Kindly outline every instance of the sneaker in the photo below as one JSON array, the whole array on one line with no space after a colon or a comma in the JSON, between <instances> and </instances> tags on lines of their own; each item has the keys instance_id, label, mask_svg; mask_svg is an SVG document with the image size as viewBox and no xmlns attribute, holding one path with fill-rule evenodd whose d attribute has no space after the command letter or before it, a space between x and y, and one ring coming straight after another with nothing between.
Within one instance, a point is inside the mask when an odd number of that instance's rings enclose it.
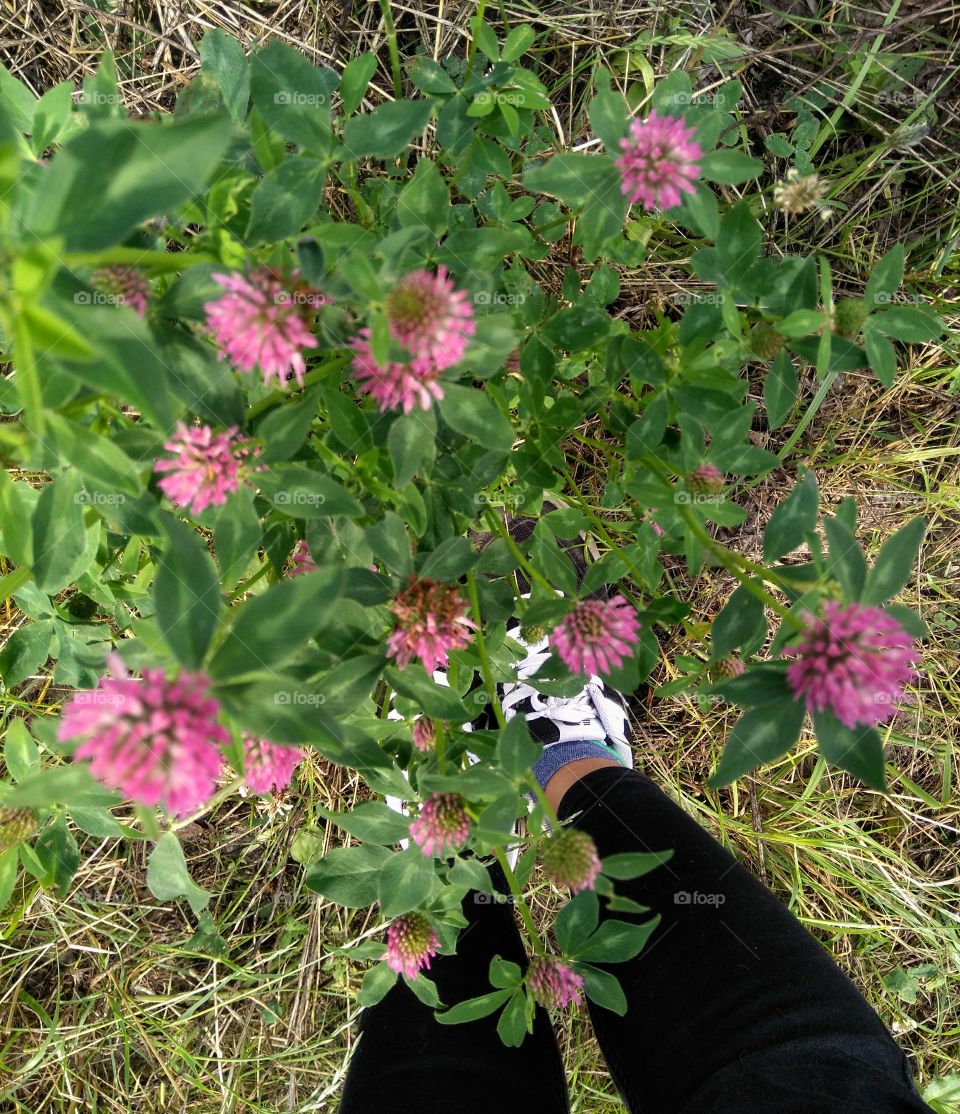
<instances>
[{"instance_id":1,"label":"sneaker","mask_svg":"<svg viewBox=\"0 0 960 1114\"><path fill-rule=\"evenodd\" d=\"M546 747L564 742L589 741L605 747L612 758L628 768L634 768L633 739L625 697L597 676L591 676L582 690L573 697L554 697L542 693L536 688L535 675L551 655L547 637L534 644L527 643L520 635L521 623L515 618L507 623L507 634L525 649L526 657L516 665L517 681L498 684L496 689L507 721L519 713L527 720L532 737ZM507 515L505 522L512 539L520 545L531 537L539 519L525 515ZM560 543L566 558L572 565L578 585L582 583L587 569L587 562L577 539ZM473 536L474 544L481 550L495 540L495 535L478 533ZM610 585L603 585L589 594L593 598L608 599L615 591ZM521 598L529 598L530 587L522 573L516 572ZM492 709L488 709L485 721L475 723L475 727L497 727ZM557 508L555 503L544 502L543 514Z\"/></svg>"},{"instance_id":2,"label":"sneaker","mask_svg":"<svg viewBox=\"0 0 960 1114\"><path fill-rule=\"evenodd\" d=\"M574 697L557 697L543 694L536 688L535 675L551 655L547 636L533 645L521 638L521 621L515 617L507 623L507 634L526 650L526 657L515 665L517 680L497 683L497 693L506 721L519 714L527 720L531 736L545 748L564 742L593 742L607 749L611 758L627 768L634 768L632 736L626 702L622 694L605 684L599 676L591 676L584 687ZM512 538L519 543L526 541L533 532L538 519L528 516L508 516L507 527ZM573 566L578 584L583 580L587 564L575 541L562 544L567 558ZM462 725L465 731L497 727L497 718L488 704L472 723ZM479 551L495 539L495 535L471 532L471 540ZM388 796L386 803L406 816L409 811L405 801ZM523 599L529 596L530 586L521 572L516 572L518 586ZM521 846L516 844L507 849L511 867L516 866ZM590 595L607 599L611 593L609 586L603 586ZM434 671L434 681L447 686L446 670ZM475 675L473 691L483 683ZM404 718L391 709L390 718ZM535 807L535 797L529 797L531 810ZM477 762L476 757L468 752L468 761ZM554 509L554 504L545 504L545 510Z\"/></svg>"},{"instance_id":3,"label":"sneaker","mask_svg":"<svg viewBox=\"0 0 960 1114\"><path fill-rule=\"evenodd\" d=\"M512 620L507 627L507 634L527 650L526 657L516 665L517 680L497 684L498 694L505 718L509 721L516 715L522 715L528 724L531 736L546 748L564 742L594 742L608 750L611 757L627 768L634 768L632 737L626 701L621 694L603 682L599 676L593 675L576 695L567 698L542 694L536 687L536 674L551 655L547 637L531 645L521 637L519 620Z\"/></svg>"}]
</instances>

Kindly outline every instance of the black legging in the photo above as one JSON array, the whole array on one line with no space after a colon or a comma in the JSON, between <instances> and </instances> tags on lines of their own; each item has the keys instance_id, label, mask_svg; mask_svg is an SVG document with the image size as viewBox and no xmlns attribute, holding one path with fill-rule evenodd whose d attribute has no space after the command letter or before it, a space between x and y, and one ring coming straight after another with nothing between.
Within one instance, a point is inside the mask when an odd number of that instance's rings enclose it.
<instances>
[{"instance_id":1,"label":"black legging","mask_svg":"<svg viewBox=\"0 0 960 1114\"><path fill-rule=\"evenodd\" d=\"M589 773L565 793L558 814L593 836L601 857L620 852L674 849L671 860L638 880L616 883L617 890L662 916L661 922L637 959L606 967L618 975L629 1005L624 1017L590 1004L590 1013L602 1052L631 1114L902 1114L931 1111L915 1091L908 1063L878 1017L828 955L776 897L641 773L610 767ZM495 1030L497 1015L457 1026L442 1026L401 981L381 1002L361 1014L360 1039L349 1068L339 1114L447 1114L560 1114L568 1109L562 1064L547 1013L538 1009L534 1032L518 1049L504 1048ZM436 956L429 971L446 1006L490 991L488 963L495 954L523 964L523 949L509 904L477 902L469 893L462 906L470 924L461 934L456 956ZM505 879L494 869L494 881L504 893ZM619 919L643 921L647 917L616 913Z\"/></svg>"}]
</instances>

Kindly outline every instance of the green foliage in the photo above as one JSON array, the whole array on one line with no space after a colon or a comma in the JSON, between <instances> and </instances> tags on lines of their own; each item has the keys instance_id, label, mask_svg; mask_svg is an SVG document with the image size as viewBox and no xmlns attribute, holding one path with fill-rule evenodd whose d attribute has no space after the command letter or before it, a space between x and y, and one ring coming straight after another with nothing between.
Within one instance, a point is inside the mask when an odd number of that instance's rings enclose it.
<instances>
[{"instance_id":1,"label":"green foliage","mask_svg":"<svg viewBox=\"0 0 960 1114\"><path fill-rule=\"evenodd\" d=\"M864 603L875 605L886 602L898 593L906 584L910 577L927 525L923 518L915 518L884 543L873 566L867 574L861 598Z\"/></svg>"},{"instance_id":2,"label":"green foliage","mask_svg":"<svg viewBox=\"0 0 960 1114\"><path fill-rule=\"evenodd\" d=\"M582 944L573 949L571 953L572 957L582 962L591 962L620 963L631 959L639 953L658 924L660 918L656 917L640 925L614 919L603 921L592 935Z\"/></svg>"},{"instance_id":3,"label":"green foliage","mask_svg":"<svg viewBox=\"0 0 960 1114\"><path fill-rule=\"evenodd\" d=\"M511 996L511 990L499 990L467 1000L437 1014L435 1019L442 1024L458 1024L478 1019L496 1012Z\"/></svg>"},{"instance_id":4,"label":"green foliage","mask_svg":"<svg viewBox=\"0 0 960 1114\"><path fill-rule=\"evenodd\" d=\"M960 1072L950 1072L946 1077L931 1079L921 1094L924 1100L936 1114L955 1114L960 1107Z\"/></svg>"},{"instance_id":5,"label":"green foliage","mask_svg":"<svg viewBox=\"0 0 960 1114\"><path fill-rule=\"evenodd\" d=\"M61 148L27 204L24 216L33 234L41 240L56 237L67 251L96 251L118 244L141 222L185 204L207 183L225 152L230 134L220 116L204 118L169 120L160 124L131 127L127 122L104 122L89 126ZM106 181L99 173L105 165L115 169Z\"/></svg>"},{"instance_id":6,"label":"green foliage","mask_svg":"<svg viewBox=\"0 0 960 1114\"><path fill-rule=\"evenodd\" d=\"M381 105L368 114L350 119L344 127L344 142L348 159L357 159L366 156L374 156L384 159L395 157L403 152L415 135L423 130L430 118L431 104L428 100L409 102L393 102Z\"/></svg>"},{"instance_id":7,"label":"green foliage","mask_svg":"<svg viewBox=\"0 0 960 1114\"><path fill-rule=\"evenodd\" d=\"M246 117L250 93L250 67L243 50L239 43L227 35L219 28L211 28L200 43L200 54L203 73L216 83L222 96L224 104L233 120L238 124L242 124Z\"/></svg>"},{"instance_id":8,"label":"green foliage","mask_svg":"<svg viewBox=\"0 0 960 1114\"><path fill-rule=\"evenodd\" d=\"M816 525L819 499L817 484L813 474L808 472L785 500L774 509L764 533L764 558L768 561L782 557L797 548Z\"/></svg>"},{"instance_id":9,"label":"green foliage","mask_svg":"<svg viewBox=\"0 0 960 1114\"><path fill-rule=\"evenodd\" d=\"M65 816L61 814L41 832L33 845L21 844L20 857L25 869L38 880L42 887L61 900L67 896L71 880L79 865L79 850L73 833L68 829Z\"/></svg>"},{"instance_id":10,"label":"green foliage","mask_svg":"<svg viewBox=\"0 0 960 1114\"><path fill-rule=\"evenodd\" d=\"M344 580L342 569L324 566L316 571L270 587L235 610L232 623L209 663L209 673L216 678L235 682L245 675L278 668L302 652L304 645L327 625Z\"/></svg>"},{"instance_id":11,"label":"green foliage","mask_svg":"<svg viewBox=\"0 0 960 1114\"><path fill-rule=\"evenodd\" d=\"M359 1003L365 1007L373 1006L379 1001L390 991L397 981L397 975L384 963L378 963L367 971L364 976L358 998Z\"/></svg>"},{"instance_id":12,"label":"green foliage","mask_svg":"<svg viewBox=\"0 0 960 1114\"><path fill-rule=\"evenodd\" d=\"M377 898L383 915L389 919L417 908L426 902L434 888L436 880L431 861L421 854L418 848L412 845L404 851L390 857L381 870L378 882Z\"/></svg>"},{"instance_id":13,"label":"green foliage","mask_svg":"<svg viewBox=\"0 0 960 1114\"><path fill-rule=\"evenodd\" d=\"M584 989L587 997L598 1005L610 1010L620 1016L626 1015L627 1007L626 998L615 976L594 966L583 964L578 968L584 979Z\"/></svg>"},{"instance_id":14,"label":"green foliage","mask_svg":"<svg viewBox=\"0 0 960 1114\"><path fill-rule=\"evenodd\" d=\"M738 648L749 654L762 643L767 631L767 623L762 599L751 593L745 586L741 586L732 595L714 621L712 629L712 639L715 656L721 657Z\"/></svg>"},{"instance_id":15,"label":"green foliage","mask_svg":"<svg viewBox=\"0 0 960 1114\"><path fill-rule=\"evenodd\" d=\"M309 888L327 898L351 907L363 907L371 905L377 899L379 878L384 867L393 857L389 851L375 844L367 843L358 846L334 849L306 871L306 883Z\"/></svg>"},{"instance_id":16,"label":"green foliage","mask_svg":"<svg viewBox=\"0 0 960 1114\"><path fill-rule=\"evenodd\" d=\"M825 758L840 768L848 770L870 787L883 791L885 787L883 745L879 735L873 728L861 727L852 729L841 723L832 712L826 711L813 715L813 722L819 747Z\"/></svg>"},{"instance_id":17,"label":"green foliage","mask_svg":"<svg viewBox=\"0 0 960 1114\"><path fill-rule=\"evenodd\" d=\"M743 714L734 726L726 742L721 760L709 783L715 787L728 784L759 765L774 761L789 750L798 738L805 713L804 705L789 694L778 700L771 700Z\"/></svg>"},{"instance_id":18,"label":"green foliage","mask_svg":"<svg viewBox=\"0 0 960 1114\"><path fill-rule=\"evenodd\" d=\"M161 900L167 900L184 897L192 910L196 915L207 906L212 894L196 885L190 877L183 850L174 832L166 832L159 840L150 855L147 872L147 884L154 896Z\"/></svg>"},{"instance_id":19,"label":"green foliage","mask_svg":"<svg viewBox=\"0 0 960 1114\"><path fill-rule=\"evenodd\" d=\"M167 519L165 523L169 544L158 564L154 589L157 624L175 658L188 667L199 667L216 629L222 605L219 580L213 561L198 535L177 520Z\"/></svg>"},{"instance_id":20,"label":"green foliage","mask_svg":"<svg viewBox=\"0 0 960 1114\"><path fill-rule=\"evenodd\" d=\"M599 917L599 905L597 894L592 890L587 889L580 892L563 907L557 916L555 924L555 932L558 943L566 954L574 954L596 930Z\"/></svg>"},{"instance_id":21,"label":"green foliage","mask_svg":"<svg viewBox=\"0 0 960 1114\"><path fill-rule=\"evenodd\" d=\"M758 420L777 430L793 415L805 366L822 378L868 365L884 386L895 380L901 346L937 340L944 326L930 309L896 302L908 255L897 247L864 276L864 300L834 302L828 261L767 250L739 82L727 81L699 98L682 68L646 91L656 112L685 117L703 151L694 188L669 214L629 206L617 162L637 90L598 67L585 113L595 143L558 148L546 74L537 72L537 28L521 23L500 35L476 16L466 62L417 56L407 69L416 93L375 104L377 56L359 53L338 74L278 40L251 52L215 28L200 42L201 75L184 90L173 114L149 122L125 119L114 60L106 56L77 106L66 82L37 100L3 68L0 237L10 278L0 295L0 321L14 372L2 392L5 461L30 479L0 478L0 582L27 619L0 650L0 679L10 693L52 659L58 685L93 689L115 640L132 669L203 670L238 759L243 734L309 746L363 780L370 793L420 801L430 792L459 794L471 823L470 850L501 856L526 805L538 749L521 716L503 724L489 707L481 730L464 731L513 672L520 650L504 621L551 633L583 596L618 582L643 625L636 645L606 681L634 693L663 653L653 628L689 622L662 557L682 557L692 573L721 564L740 584L713 616L709 662L738 651L747 671L705 689L742 707L710 783L721 786L788 752L805 719L781 660L823 599L884 605L906 586L926 525L918 518L885 543L870 569L857 540L852 505L822 518L814 473L806 470L771 515L759 564L717 538L743 521L742 486L794 465L754 443ZM6 740L2 807L37 812L37 832L0 856L0 905L12 895L19 864L58 899L66 896L80 853L68 822L96 838L151 838L147 885L158 900L186 899L200 925L191 946L213 952L223 945L174 832L148 807L121 823L109 812L119 798L16 720ZM384 919L421 911L449 945L463 921L459 902L487 876L475 857L428 858L409 839L409 819L376 799L344 811L315 804L313 817L361 842L322 853L324 832L311 826L293 844L311 891L350 907L378 905ZM390 295L404 275L447 268L473 323L466 348L407 409L382 407L358 385L352 344L362 328L376 362L409 365ZM659 867L666 855L609 855L597 886L570 899L558 915L555 938L595 1003L622 1014L624 995L602 964L626 962L643 948L657 922L610 919L645 913L613 885ZM306 331L304 383L242 369L211 344L206 306L223 295L214 276L270 270L283 290L263 312L291 312ZM167 498L154 468L178 422L237 432L250 450L233 483L206 509ZM467 644L449 653L443 684L418 661L400 666L390 640L408 591L426 580L450 587ZM623 309L620 267L679 241L702 293L635 326ZM518 967L492 967L491 993L443 1011L444 1024L495 1014L502 1040L517 1046L532 1024L533 1004ZM881 736L821 713L813 721L822 756L879 790L885 782ZM815 143L818 104L802 100L793 133L768 137L767 149L800 165ZM596 509L578 491L571 456L601 448L610 470ZM134 267L151 292L147 309L106 293L104 269ZM538 676L545 694L573 695L583 683L554 652ZM397 981L376 947L359 998L377 1002ZM734 45L717 35L691 43L679 32L665 41L722 63ZM410 720L417 712L434 721L432 750L414 748ZM534 522L520 540L505 536L503 512L523 510ZM549 284L541 264L563 240L570 265ZM764 412L760 414L745 369L762 362ZM703 662L680 663L679 689L702 681ZM513 879L519 893L534 867L534 836ZM580 582L567 549L600 556ZM435 985L420 976L409 985L431 1007L439 1006ZM923 631L896 603L887 609L914 633ZM481 554L472 540L488 530L495 538ZM291 553L312 562L293 576Z\"/></svg>"}]
</instances>

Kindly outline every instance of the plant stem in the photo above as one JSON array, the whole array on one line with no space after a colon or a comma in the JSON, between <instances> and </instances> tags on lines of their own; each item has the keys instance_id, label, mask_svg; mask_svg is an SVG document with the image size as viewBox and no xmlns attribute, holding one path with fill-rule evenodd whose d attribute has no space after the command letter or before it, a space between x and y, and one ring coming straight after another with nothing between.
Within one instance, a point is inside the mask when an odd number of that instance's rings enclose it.
<instances>
[{"instance_id":1,"label":"plant stem","mask_svg":"<svg viewBox=\"0 0 960 1114\"><path fill-rule=\"evenodd\" d=\"M523 554L506 527L491 508L488 506L484 508L484 516L507 545L511 552L520 564L524 572L529 578L554 595L556 594L556 590L536 569Z\"/></svg>"},{"instance_id":2,"label":"plant stem","mask_svg":"<svg viewBox=\"0 0 960 1114\"><path fill-rule=\"evenodd\" d=\"M751 578L755 577L782 588L781 584L772 571L736 553L712 537L692 509L684 504L678 504L678 508L685 521L700 542L718 561L728 571L752 594L787 622L798 629L804 629L804 623L770 593ZM645 456L644 461L664 482L669 482L669 473L654 459Z\"/></svg>"},{"instance_id":3,"label":"plant stem","mask_svg":"<svg viewBox=\"0 0 960 1114\"><path fill-rule=\"evenodd\" d=\"M220 262L215 256L201 252L189 254L153 251L138 248L114 247L102 251L94 252L75 252L67 253L64 259L64 266L71 270L78 268L107 266L113 264L145 267L154 273L184 270L185 266L200 263L212 263L216 264Z\"/></svg>"},{"instance_id":4,"label":"plant stem","mask_svg":"<svg viewBox=\"0 0 960 1114\"><path fill-rule=\"evenodd\" d=\"M240 584L229 594L228 598L231 603L243 596L249 589L253 585L266 574L269 568L269 564L265 562L250 578Z\"/></svg>"},{"instance_id":5,"label":"plant stem","mask_svg":"<svg viewBox=\"0 0 960 1114\"><path fill-rule=\"evenodd\" d=\"M497 694L490 667L489 658L484 641L480 624L481 620L476 585L472 572L467 572L467 584L474 620L477 625L476 642L481 664L481 673L487 693L500 727L506 727L506 720ZM521 889L501 847L495 847L495 853L519 906L522 918L537 946L537 950L543 951L544 947L533 923L531 915L523 897ZM538 783L531 779L531 785L555 831L559 826L559 820Z\"/></svg>"},{"instance_id":6,"label":"plant stem","mask_svg":"<svg viewBox=\"0 0 960 1114\"><path fill-rule=\"evenodd\" d=\"M608 456L614 457L619 460L623 460L623 456L622 452L618 452L617 446L588 437L575 430L570 433L580 443L601 451Z\"/></svg>"},{"instance_id":7,"label":"plant stem","mask_svg":"<svg viewBox=\"0 0 960 1114\"><path fill-rule=\"evenodd\" d=\"M492 676L489 659L482 627L482 622L476 585L472 572L467 572L466 577L468 591L474 623L476 624L475 637L476 646L480 661L481 674L487 693L500 727L506 727L506 720L501 706L497 697L495 685Z\"/></svg>"},{"instance_id":8,"label":"plant stem","mask_svg":"<svg viewBox=\"0 0 960 1114\"><path fill-rule=\"evenodd\" d=\"M9 312L3 312L3 323L13 340L14 364L17 370L16 385L27 419L25 424L34 438L43 441L45 429L45 414L39 372L35 362L32 338L25 315L22 311L21 299L17 299L17 303L9 307Z\"/></svg>"},{"instance_id":9,"label":"plant stem","mask_svg":"<svg viewBox=\"0 0 960 1114\"><path fill-rule=\"evenodd\" d=\"M502 869L515 900L525 927L535 945L535 950L539 953L545 953L546 949L542 939L536 928L531 912L522 894L519 884L502 847L496 846L494 850L497 860Z\"/></svg>"},{"instance_id":10,"label":"plant stem","mask_svg":"<svg viewBox=\"0 0 960 1114\"><path fill-rule=\"evenodd\" d=\"M606 525L589 504L580 494L575 481L565 464L560 468L566 481L568 489L567 497L571 499L590 519L593 525L594 532L600 536L612 551L617 552L627 567L632 578L638 583L644 583L644 578L634 564L625 556L623 551L607 530ZM623 593L630 597L635 606L641 606L628 590Z\"/></svg>"},{"instance_id":11,"label":"plant stem","mask_svg":"<svg viewBox=\"0 0 960 1114\"><path fill-rule=\"evenodd\" d=\"M402 74L397 41L397 37L390 4L390 0L380 0L380 7L386 31L393 79L394 94L397 100L401 100L403 96L403 89Z\"/></svg>"},{"instance_id":12,"label":"plant stem","mask_svg":"<svg viewBox=\"0 0 960 1114\"><path fill-rule=\"evenodd\" d=\"M435 751L438 773L442 776L445 772L445 762L446 736L445 725L441 724L434 724L435 736Z\"/></svg>"},{"instance_id":13,"label":"plant stem","mask_svg":"<svg viewBox=\"0 0 960 1114\"><path fill-rule=\"evenodd\" d=\"M767 580L771 579L769 571L733 552L711 537L693 511L688 506L680 505L680 512L689 527L704 547L710 551L727 571L731 573L748 592L763 603L793 627L799 630L805 629L805 623L796 615L754 580L753 575Z\"/></svg>"},{"instance_id":14,"label":"plant stem","mask_svg":"<svg viewBox=\"0 0 960 1114\"><path fill-rule=\"evenodd\" d=\"M11 572L7 572L0 576L0 595L4 600L9 615L10 598L22 585L29 581L33 570L28 566L22 566Z\"/></svg>"},{"instance_id":15,"label":"plant stem","mask_svg":"<svg viewBox=\"0 0 960 1114\"><path fill-rule=\"evenodd\" d=\"M776 454L782 462L792 450L799 438L813 419L824 401L826 395L838 377L840 372L835 370L826 375L817 392L803 416L792 431L785 444ZM763 476L753 482L760 482Z\"/></svg>"},{"instance_id":16,"label":"plant stem","mask_svg":"<svg viewBox=\"0 0 960 1114\"><path fill-rule=\"evenodd\" d=\"M311 369L304 377L304 388L311 386L326 377L328 373L346 365L351 358L348 354L340 353L324 363ZM282 389L273 391L263 399L249 407L245 414L245 421L249 422L267 410L290 401L291 397L289 392Z\"/></svg>"},{"instance_id":17,"label":"plant stem","mask_svg":"<svg viewBox=\"0 0 960 1114\"><path fill-rule=\"evenodd\" d=\"M506 725L489 668L489 660L481 634L478 638L478 652L481 658L481 671L489 698L492 702L501 727ZM508 545L532 576L537 577L552 593L555 589L537 573L535 569L526 562L512 538L505 530L495 513L487 506L485 513L506 541ZM559 820L543 791L535 779L531 779L530 788L537 797L553 827L559 827ZM475 622L480 623L478 602L476 598L476 589L471 573L468 573L468 589L470 593Z\"/></svg>"},{"instance_id":18,"label":"plant stem","mask_svg":"<svg viewBox=\"0 0 960 1114\"><path fill-rule=\"evenodd\" d=\"M467 63L467 68L465 76L465 83L469 82L473 74L474 64L476 49L476 38L475 34L471 34L471 40L468 48ZM479 26L483 21L486 4L486 0L479 0L473 22L473 27Z\"/></svg>"}]
</instances>

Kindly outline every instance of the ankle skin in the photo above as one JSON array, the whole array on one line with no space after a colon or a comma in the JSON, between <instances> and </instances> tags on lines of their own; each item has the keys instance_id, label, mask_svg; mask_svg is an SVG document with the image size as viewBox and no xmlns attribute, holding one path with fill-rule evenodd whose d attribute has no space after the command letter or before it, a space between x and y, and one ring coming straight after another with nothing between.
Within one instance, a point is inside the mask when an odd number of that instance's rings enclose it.
<instances>
[{"instance_id":1,"label":"ankle skin","mask_svg":"<svg viewBox=\"0 0 960 1114\"><path fill-rule=\"evenodd\" d=\"M555 812L559 809L560 802L567 791L574 783L587 774L597 769L611 766L620 768L620 764L613 760L604 758L587 758L571 762L560 768L547 783L545 787L545 794L548 801Z\"/></svg>"}]
</instances>

